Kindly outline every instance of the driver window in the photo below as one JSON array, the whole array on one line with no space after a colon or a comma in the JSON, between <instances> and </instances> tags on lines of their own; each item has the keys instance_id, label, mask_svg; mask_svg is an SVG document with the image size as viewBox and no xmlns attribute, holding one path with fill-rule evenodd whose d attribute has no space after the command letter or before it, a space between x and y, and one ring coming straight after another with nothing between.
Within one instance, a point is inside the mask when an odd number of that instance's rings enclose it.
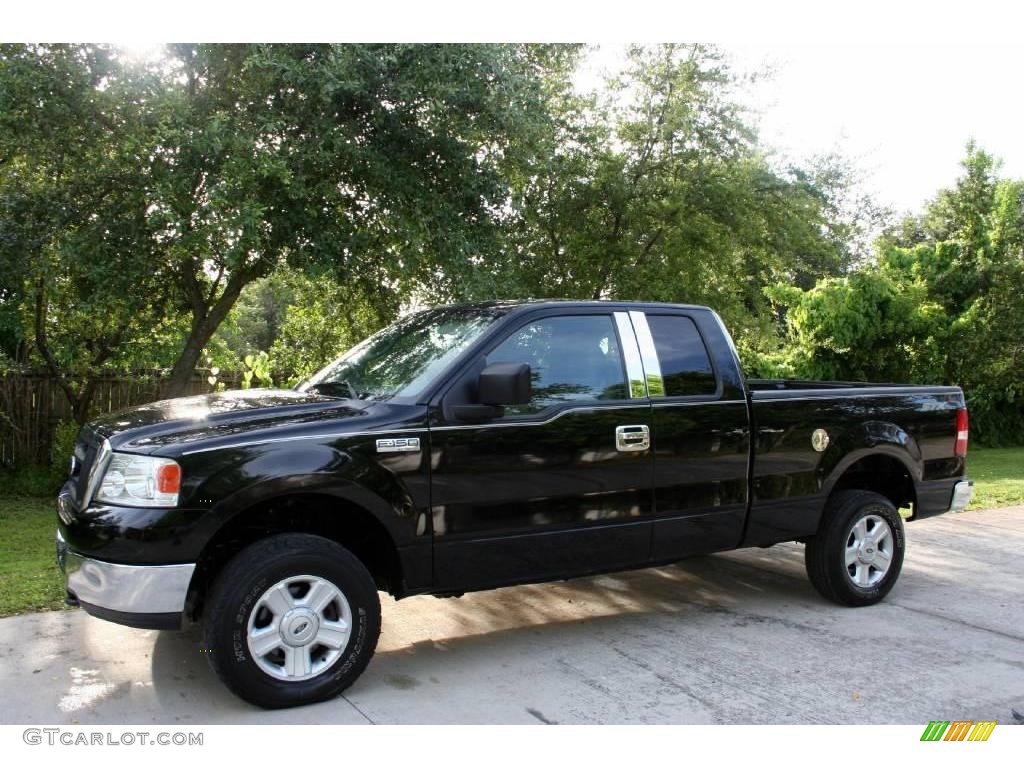
<instances>
[{"instance_id":1,"label":"driver window","mask_svg":"<svg viewBox=\"0 0 1024 768\"><path fill-rule=\"evenodd\" d=\"M506 416L534 414L556 404L578 401L628 399L627 378L613 322L609 315L581 315L544 318L530 323L516 331L487 356L486 364L502 362L526 363L531 367L533 396L529 404L506 407Z\"/></svg>"}]
</instances>

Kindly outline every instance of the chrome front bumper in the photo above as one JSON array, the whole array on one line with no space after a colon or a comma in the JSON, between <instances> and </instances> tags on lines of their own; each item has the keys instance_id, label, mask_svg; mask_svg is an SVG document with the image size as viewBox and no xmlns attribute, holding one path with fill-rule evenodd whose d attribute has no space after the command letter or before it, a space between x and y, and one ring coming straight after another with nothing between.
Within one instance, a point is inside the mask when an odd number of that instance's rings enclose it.
<instances>
[{"instance_id":1,"label":"chrome front bumper","mask_svg":"<svg viewBox=\"0 0 1024 768\"><path fill-rule=\"evenodd\" d=\"M58 530L56 539L57 559L65 578L65 585L70 599L79 604L92 615L126 625L147 628L178 628L181 624L188 591L196 564L152 565L128 565L112 563L85 557L69 549Z\"/></svg>"},{"instance_id":2,"label":"chrome front bumper","mask_svg":"<svg viewBox=\"0 0 1024 768\"><path fill-rule=\"evenodd\" d=\"M953 492L949 511L963 511L969 504L973 494L973 481L965 480L955 484Z\"/></svg>"}]
</instances>

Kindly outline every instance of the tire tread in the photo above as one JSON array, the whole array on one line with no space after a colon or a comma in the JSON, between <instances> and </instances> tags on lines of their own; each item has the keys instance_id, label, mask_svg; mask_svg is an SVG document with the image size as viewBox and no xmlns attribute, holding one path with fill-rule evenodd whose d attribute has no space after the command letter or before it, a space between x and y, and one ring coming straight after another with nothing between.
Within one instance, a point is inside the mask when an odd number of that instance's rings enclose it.
<instances>
[{"instance_id":1,"label":"tire tread","mask_svg":"<svg viewBox=\"0 0 1024 768\"><path fill-rule=\"evenodd\" d=\"M280 708L326 700L338 695L361 675L372 657L379 637L381 624L380 607L373 578L359 559L335 541L311 534L286 533L274 535L250 545L233 557L217 576L209 591L203 618L203 643L210 667L222 683L240 698L268 709ZM231 601L231 590L239 583L252 578L253 574L297 556L324 557L352 570L370 591L373 597L368 606L370 634L364 640L370 652L360 654L337 685L323 687L313 695L299 695L286 698L263 694L253 687L245 685L230 665L229 657L217 646L216 635L224 621L230 621L239 608Z\"/></svg>"},{"instance_id":2,"label":"tire tread","mask_svg":"<svg viewBox=\"0 0 1024 768\"><path fill-rule=\"evenodd\" d=\"M895 507L889 499L875 492L864 490L843 490L832 495L826 505L818 531L805 545L805 566L808 577L813 587L825 598L840 605L856 607L874 604L884 598L898 578L902 565L904 545L904 535L902 521ZM834 561L834 553L844 548L839 538L845 536L849 523L858 511L870 504L880 506L888 512L889 521L898 545L893 564L880 587L869 594L856 591L847 581Z\"/></svg>"}]
</instances>

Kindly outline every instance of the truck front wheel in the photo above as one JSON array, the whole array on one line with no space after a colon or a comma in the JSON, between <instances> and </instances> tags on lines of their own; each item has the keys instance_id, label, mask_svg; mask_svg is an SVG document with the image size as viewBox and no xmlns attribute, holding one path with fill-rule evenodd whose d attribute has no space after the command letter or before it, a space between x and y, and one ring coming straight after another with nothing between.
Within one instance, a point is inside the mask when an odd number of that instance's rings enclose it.
<instances>
[{"instance_id":1,"label":"truck front wheel","mask_svg":"<svg viewBox=\"0 0 1024 768\"><path fill-rule=\"evenodd\" d=\"M805 553L805 565L811 583L820 594L832 601L847 606L867 606L881 601L893 587L901 571L904 556L905 540L903 524L897 510L890 500L874 492L853 490L836 492L827 503L818 533L807 542Z\"/></svg>"},{"instance_id":2,"label":"truck front wheel","mask_svg":"<svg viewBox=\"0 0 1024 768\"><path fill-rule=\"evenodd\" d=\"M352 553L331 540L307 534L281 534L259 541L236 555L220 573L209 592L204 619L204 649L215 673L238 696L261 707L280 708L322 701L338 695L364 671L375 649L380 630L380 605L374 581L364 566Z\"/></svg>"}]
</instances>

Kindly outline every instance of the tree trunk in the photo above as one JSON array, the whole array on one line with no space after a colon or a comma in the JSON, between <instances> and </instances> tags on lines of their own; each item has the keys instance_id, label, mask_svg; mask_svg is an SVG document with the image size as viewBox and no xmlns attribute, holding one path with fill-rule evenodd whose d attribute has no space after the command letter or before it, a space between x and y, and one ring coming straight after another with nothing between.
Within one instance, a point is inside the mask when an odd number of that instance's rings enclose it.
<instances>
[{"instance_id":1,"label":"tree trunk","mask_svg":"<svg viewBox=\"0 0 1024 768\"><path fill-rule=\"evenodd\" d=\"M193 328L186 340L184 347L173 367L168 381L163 386L161 396L168 398L178 397L184 394L185 389L193 374L197 363L204 347L216 329L203 320Z\"/></svg>"},{"instance_id":2,"label":"tree trunk","mask_svg":"<svg viewBox=\"0 0 1024 768\"><path fill-rule=\"evenodd\" d=\"M194 308L191 331L163 389L162 397L171 398L183 395L190 380L204 348L236 302L242 289L251 280L239 273L232 276L221 295L211 307L205 303Z\"/></svg>"},{"instance_id":3,"label":"tree trunk","mask_svg":"<svg viewBox=\"0 0 1024 768\"><path fill-rule=\"evenodd\" d=\"M70 379L65 375L50 349L46 333L46 326L48 307L45 285L41 279L37 287L35 303L35 344L52 376L56 379L71 407L72 415L77 424L84 425L87 420L96 383L95 379L90 377L79 390L75 389Z\"/></svg>"}]
</instances>

